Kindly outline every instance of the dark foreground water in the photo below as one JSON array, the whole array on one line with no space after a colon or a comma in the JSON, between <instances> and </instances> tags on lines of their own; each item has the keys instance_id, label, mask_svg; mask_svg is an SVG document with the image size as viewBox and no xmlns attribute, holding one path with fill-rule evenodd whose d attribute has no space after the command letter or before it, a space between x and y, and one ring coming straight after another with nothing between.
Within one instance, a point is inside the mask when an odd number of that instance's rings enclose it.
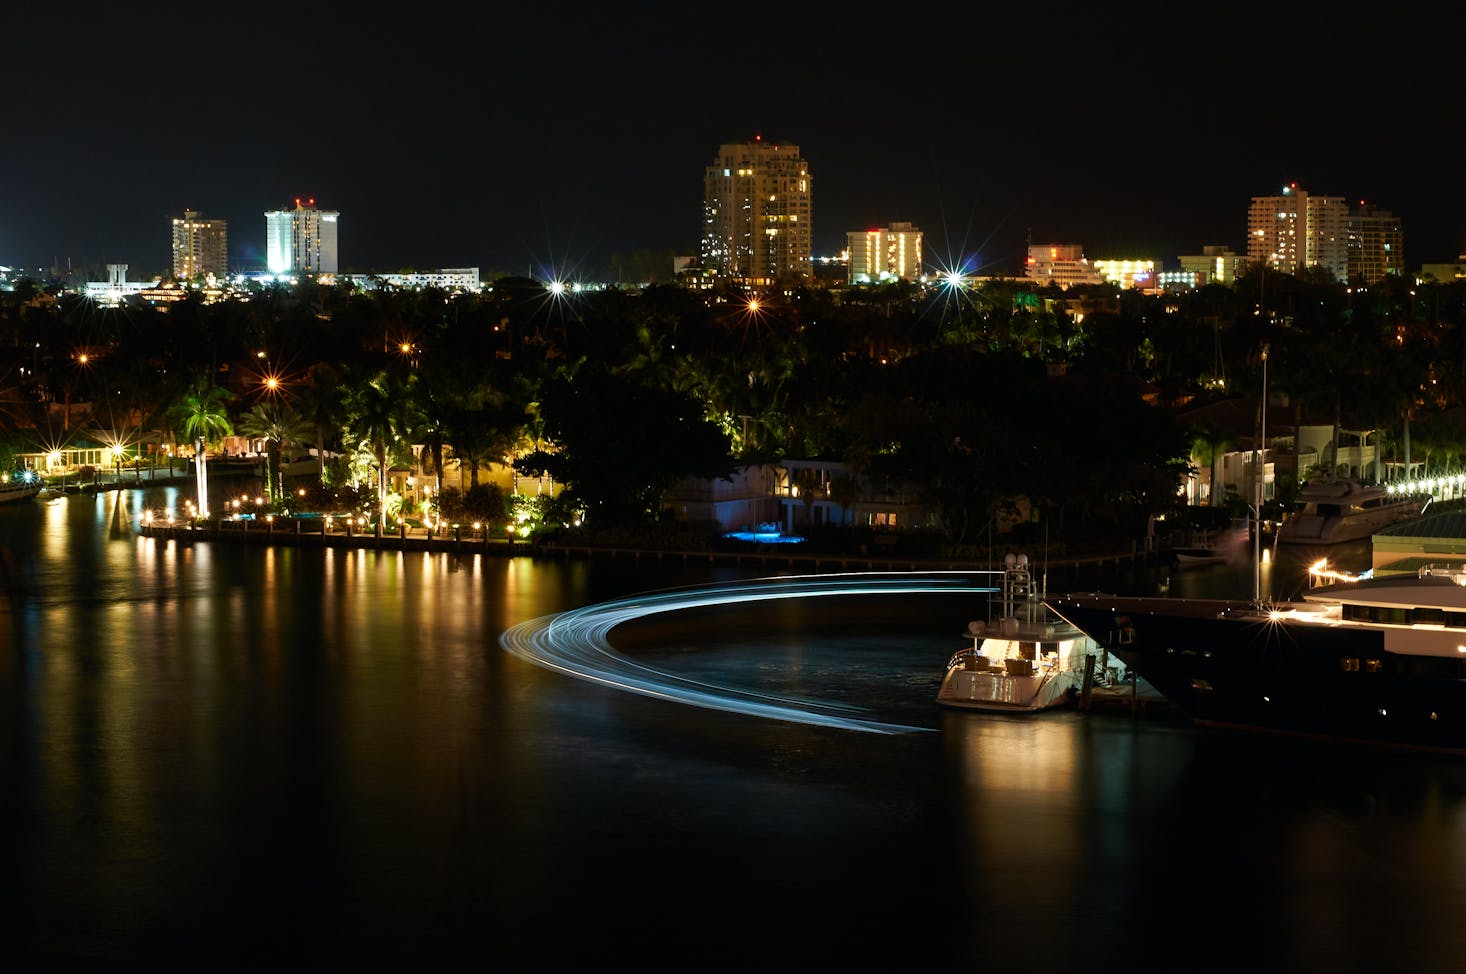
<instances>
[{"instance_id":1,"label":"dark foreground water","mask_svg":"<svg viewBox=\"0 0 1466 974\"><path fill-rule=\"evenodd\" d=\"M169 499L160 489L0 508L0 540L12 584L0 666L0 835L4 850L0 953L11 969L319 969L910 970L934 963L962 971L1207 970L1453 970L1466 953L1466 762L1199 734L1183 724L1064 712L1022 719L947 712L932 703L942 666L981 607L950 595L768 602L660 616L613 633L625 655L716 683L846 703L920 730L885 736L690 707L577 680L521 661L498 648L499 633L532 617L639 593L755 575L709 566L181 545L137 537L136 512ZM1171 578L1171 594L1216 594L1252 584L1245 564ZM1151 589L1164 580L1146 573L1048 581L1083 588ZM1269 564L1281 589L1297 567Z\"/></svg>"}]
</instances>

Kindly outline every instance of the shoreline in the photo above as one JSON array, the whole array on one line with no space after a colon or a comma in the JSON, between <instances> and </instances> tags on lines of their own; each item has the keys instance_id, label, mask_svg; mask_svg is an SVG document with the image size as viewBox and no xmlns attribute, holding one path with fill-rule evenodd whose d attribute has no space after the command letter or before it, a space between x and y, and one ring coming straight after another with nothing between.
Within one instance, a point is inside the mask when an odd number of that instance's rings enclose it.
<instances>
[{"instance_id":1,"label":"shoreline","mask_svg":"<svg viewBox=\"0 0 1466 974\"><path fill-rule=\"evenodd\" d=\"M489 554L504 557L602 558L638 561L755 565L762 567L798 567L904 571L1001 571L1000 563L967 559L941 559L828 552L794 553L785 546L769 546L770 550L706 550L635 548L523 541L487 537L486 532L458 527L443 533L404 527L395 532L382 532L378 526L369 532L334 529L327 531L324 518L319 530L306 530L298 519L285 528L271 521L218 521L209 525L141 523L137 528L142 536L188 544L204 542L301 547ZM1138 564L1149 560L1145 555L1133 552L1068 557L1050 561L1048 569L1095 570Z\"/></svg>"}]
</instances>

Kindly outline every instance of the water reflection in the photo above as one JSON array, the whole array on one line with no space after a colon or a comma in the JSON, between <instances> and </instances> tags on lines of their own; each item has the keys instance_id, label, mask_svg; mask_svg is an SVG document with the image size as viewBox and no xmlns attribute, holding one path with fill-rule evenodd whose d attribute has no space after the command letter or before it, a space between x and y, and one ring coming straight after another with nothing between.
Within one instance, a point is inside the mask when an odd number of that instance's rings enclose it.
<instances>
[{"instance_id":1,"label":"water reflection","mask_svg":"<svg viewBox=\"0 0 1466 974\"><path fill-rule=\"evenodd\" d=\"M1154 962L1194 970L1421 969L1466 947L1456 918L1466 906L1466 765L1197 734L1184 725L1064 712L1023 719L943 711L933 702L943 664L982 600L966 594L859 600L789 600L731 612L713 605L618 626L609 636L615 654L683 679L835 701L928 732L882 736L686 707L561 676L501 651L498 635L542 615L690 586L744 581L756 573L711 566L280 548L148 539L114 529L165 503L159 491L0 510L0 539L13 557L8 653L0 654L0 767L6 790L7 938L22 967L265 966L286 955L299 964L441 967L469 956L515 969L635 956L651 964L697 961L747 968L931 964L1016 970L1103 970ZM1250 564L1169 575L1173 594L1248 592ZM1155 586L1151 567L1082 575L1084 587ZM1278 555L1278 585L1295 569Z\"/></svg>"}]
</instances>

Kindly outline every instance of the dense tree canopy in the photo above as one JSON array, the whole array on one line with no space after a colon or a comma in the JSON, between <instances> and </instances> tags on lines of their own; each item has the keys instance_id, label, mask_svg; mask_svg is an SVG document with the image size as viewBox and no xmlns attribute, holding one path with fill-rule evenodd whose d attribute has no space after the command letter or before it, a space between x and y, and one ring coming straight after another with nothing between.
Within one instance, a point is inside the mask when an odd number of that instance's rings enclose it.
<instances>
[{"instance_id":1,"label":"dense tree canopy","mask_svg":"<svg viewBox=\"0 0 1466 974\"><path fill-rule=\"evenodd\" d=\"M641 374L616 372L594 363L555 378L546 385L540 405L545 437L556 449L534 451L515 463L522 472L538 476L542 471L567 486L568 501L585 512L591 522L619 525L655 520L661 513L662 492L682 479L726 476L732 469L728 436L704 417L704 405L694 397L657 384Z\"/></svg>"},{"instance_id":2,"label":"dense tree canopy","mask_svg":"<svg viewBox=\"0 0 1466 974\"><path fill-rule=\"evenodd\" d=\"M551 475L594 520L616 522L659 517L661 493L683 476L718 476L735 463L816 457L847 462L857 479L915 483L951 541L975 538L1018 496L1058 522L1097 518L1127 525L1172 503L1189 454L1209 464L1228 439L1221 430L1179 429L1177 413L1219 396L1260 397L1263 348L1279 424L1316 418L1389 431L1389 442L1435 465L1460 463L1463 438L1454 417L1466 390L1466 284L1386 281L1368 288L1270 272L1181 294L1153 295L1107 287L1059 289L1015 281L933 287L905 284L839 289L797 287L756 298L730 287L701 290L660 283L641 290L552 290L534 280L503 278L476 295L319 285L257 286L212 304L193 294L171 305L105 307L32 281L0 294L0 432L8 452L48 449L82 433L137 445L147 437L203 443L232 423L278 447L286 441L360 455L383 507L386 468L406 455L435 477L455 458L478 480L481 468L518 459L518 470Z\"/></svg>"}]
</instances>

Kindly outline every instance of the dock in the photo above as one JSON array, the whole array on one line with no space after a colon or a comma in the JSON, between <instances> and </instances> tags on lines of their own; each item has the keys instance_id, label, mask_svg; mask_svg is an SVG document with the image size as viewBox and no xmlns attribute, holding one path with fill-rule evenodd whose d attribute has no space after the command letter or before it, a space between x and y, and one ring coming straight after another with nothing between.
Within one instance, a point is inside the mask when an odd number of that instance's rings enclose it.
<instances>
[{"instance_id":1,"label":"dock","mask_svg":"<svg viewBox=\"0 0 1466 974\"><path fill-rule=\"evenodd\" d=\"M1095 714L1126 716L1154 720L1166 720L1185 721L1184 713L1148 684L1123 683L1113 686L1095 687L1090 690L1087 703L1082 697L1078 704L1080 711Z\"/></svg>"}]
</instances>

